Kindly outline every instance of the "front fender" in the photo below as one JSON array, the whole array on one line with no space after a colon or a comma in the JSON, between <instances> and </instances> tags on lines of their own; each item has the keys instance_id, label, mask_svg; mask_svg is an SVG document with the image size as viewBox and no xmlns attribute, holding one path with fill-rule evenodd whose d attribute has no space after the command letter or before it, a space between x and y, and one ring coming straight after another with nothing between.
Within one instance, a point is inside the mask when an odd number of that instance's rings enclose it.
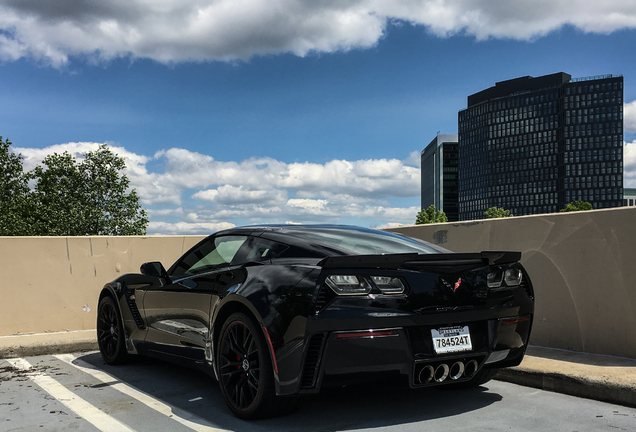
<instances>
[{"instance_id":1,"label":"front fender","mask_svg":"<svg viewBox=\"0 0 636 432\"><path fill-rule=\"evenodd\" d=\"M104 296L108 295L115 299L122 321L124 332L125 344L127 351L131 354L136 354L137 351L133 342L136 340L144 341L146 332L146 327L138 306L138 302L142 302L143 292L140 294L135 292L135 288L149 284L148 277L137 274L126 274L121 276L117 279L104 285L99 297L100 302ZM141 278L144 284L137 284Z\"/></svg>"}]
</instances>

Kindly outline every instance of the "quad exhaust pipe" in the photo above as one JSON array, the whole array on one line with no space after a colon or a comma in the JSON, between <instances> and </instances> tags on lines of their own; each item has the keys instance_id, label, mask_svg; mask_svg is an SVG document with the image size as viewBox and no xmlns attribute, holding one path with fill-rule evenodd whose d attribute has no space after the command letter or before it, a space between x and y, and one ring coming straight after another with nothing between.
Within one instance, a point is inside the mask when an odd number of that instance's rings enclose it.
<instances>
[{"instance_id":1,"label":"quad exhaust pipe","mask_svg":"<svg viewBox=\"0 0 636 432\"><path fill-rule=\"evenodd\" d=\"M471 360L465 363L461 361L457 361L450 365L443 363L438 364L434 367L433 365L424 365L419 371L416 377L416 384L428 384L432 382L441 383L448 379L453 380L457 380L461 378L470 378L475 375L478 369L478 362L475 360Z\"/></svg>"}]
</instances>

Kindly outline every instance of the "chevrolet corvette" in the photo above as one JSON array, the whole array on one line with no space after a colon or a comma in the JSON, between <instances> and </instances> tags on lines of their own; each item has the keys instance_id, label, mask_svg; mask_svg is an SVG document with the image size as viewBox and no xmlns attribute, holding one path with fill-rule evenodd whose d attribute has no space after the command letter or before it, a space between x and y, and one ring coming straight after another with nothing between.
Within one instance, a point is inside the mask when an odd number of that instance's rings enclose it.
<instances>
[{"instance_id":1,"label":"chevrolet corvette","mask_svg":"<svg viewBox=\"0 0 636 432\"><path fill-rule=\"evenodd\" d=\"M377 380L383 377L411 388L446 386L451 389L485 384L500 368L519 365L525 353L533 320L534 296L531 280L520 262L520 252L492 251L469 253L455 253L424 241L383 231L348 226L316 225L273 225L235 228L215 233L195 245L166 270L160 262L143 263L139 274L126 274L106 284L98 296L97 338L101 356L107 364L121 364L138 354L198 367L217 379L228 408L239 418L250 419L281 415L294 409L301 396L318 392L325 386Z\"/></svg>"}]
</instances>

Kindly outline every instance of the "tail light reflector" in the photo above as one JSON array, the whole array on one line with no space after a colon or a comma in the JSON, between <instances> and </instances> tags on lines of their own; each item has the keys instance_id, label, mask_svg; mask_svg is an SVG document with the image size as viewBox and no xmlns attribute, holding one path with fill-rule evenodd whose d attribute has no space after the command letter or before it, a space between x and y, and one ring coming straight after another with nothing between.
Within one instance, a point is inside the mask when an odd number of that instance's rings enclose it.
<instances>
[{"instance_id":1,"label":"tail light reflector","mask_svg":"<svg viewBox=\"0 0 636 432\"><path fill-rule=\"evenodd\" d=\"M527 317L516 317L514 318L504 319L500 322L503 324L515 324L527 321L530 319Z\"/></svg>"},{"instance_id":2,"label":"tail light reflector","mask_svg":"<svg viewBox=\"0 0 636 432\"><path fill-rule=\"evenodd\" d=\"M396 334L393 330L386 330L376 331L371 330L367 331L356 332L344 333L338 333L336 336L337 339L356 338L370 338L382 336L392 336Z\"/></svg>"}]
</instances>

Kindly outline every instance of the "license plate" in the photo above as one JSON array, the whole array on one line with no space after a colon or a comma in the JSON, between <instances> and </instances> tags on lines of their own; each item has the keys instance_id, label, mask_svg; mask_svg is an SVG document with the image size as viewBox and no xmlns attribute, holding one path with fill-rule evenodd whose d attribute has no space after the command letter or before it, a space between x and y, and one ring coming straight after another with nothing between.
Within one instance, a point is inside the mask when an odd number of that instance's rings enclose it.
<instances>
[{"instance_id":1,"label":"license plate","mask_svg":"<svg viewBox=\"0 0 636 432\"><path fill-rule=\"evenodd\" d=\"M431 329L433 343L434 349L436 354L467 351L472 350L472 345L468 326L457 326L455 327L448 327L437 329Z\"/></svg>"}]
</instances>

